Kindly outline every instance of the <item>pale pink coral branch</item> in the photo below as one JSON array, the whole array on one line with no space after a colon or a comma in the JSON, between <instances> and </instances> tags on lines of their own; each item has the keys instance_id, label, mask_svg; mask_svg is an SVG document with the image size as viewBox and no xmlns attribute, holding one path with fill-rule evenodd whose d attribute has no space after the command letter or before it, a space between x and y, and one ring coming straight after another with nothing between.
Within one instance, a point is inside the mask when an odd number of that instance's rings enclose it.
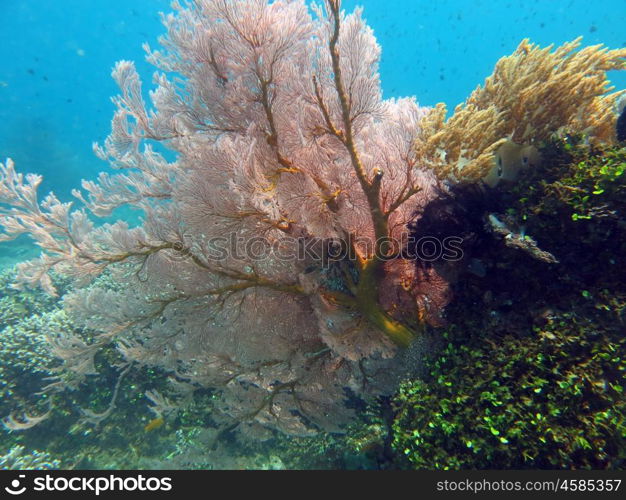
<instances>
[{"instance_id":1,"label":"pale pink coral branch","mask_svg":"<svg viewBox=\"0 0 626 500\"><path fill-rule=\"evenodd\" d=\"M134 63L121 60L112 72L120 90L108 139L94 151L117 171L85 182L73 193L84 209L75 210L52 195L38 203L39 176L20 176L9 160L0 170L0 222L5 240L28 232L43 250L42 258L20 265L19 282L55 292L48 273L53 270L75 278L77 287L64 297L64 306L78 326L94 333L91 343L69 335L50 339L53 350L65 361L65 368L79 378L94 371L93 354L112 342L128 364L156 366L169 373L178 384L209 387L222 393L216 409L230 428L255 429L258 424L304 435L320 429L339 430L353 412L344 402L347 392L364 397L385 393L393 385L395 343L407 344L413 328L396 321L380 303L378 286L398 287L394 280L384 280L385 270L375 251L380 237L402 237L435 179L419 168L412 145L424 110L413 99L383 100L378 71L380 49L360 10L347 15L336 0L310 10L304 0L197 0L184 4L174 3L175 13L162 17L168 33L157 52L146 46L149 60L162 71L153 77L154 89L146 96ZM355 259L325 265L320 259L285 260L275 250L260 260L229 253L219 262L211 258L217 239L235 235L247 242L261 238L283 250L291 239L329 249L328 239L354 241ZM108 216L122 206L138 210L143 219L134 227L124 221L95 225L88 215ZM95 423L109 414L115 403L102 414L87 415ZM87 281L106 272L100 281L87 286Z\"/></svg>"}]
</instances>

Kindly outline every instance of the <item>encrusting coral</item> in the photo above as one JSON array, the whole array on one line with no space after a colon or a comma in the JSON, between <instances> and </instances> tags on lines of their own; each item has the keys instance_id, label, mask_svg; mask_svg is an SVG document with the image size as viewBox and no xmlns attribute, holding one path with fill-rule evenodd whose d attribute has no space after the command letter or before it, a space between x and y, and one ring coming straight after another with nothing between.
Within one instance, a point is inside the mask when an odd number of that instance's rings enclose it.
<instances>
[{"instance_id":1,"label":"encrusting coral","mask_svg":"<svg viewBox=\"0 0 626 500\"><path fill-rule=\"evenodd\" d=\"M119 173L100 175L98 181L83 181L83 191L73 192L85 207L75 210L52 194L38 202L39 176L18 174L10 160L0 166L0 240L28 233L44 251L39 259L19 264L19 286L40 286L54 295L50 270L73 278L77 288L63 297L64 307L74 324L93 333L89 339L56 339L56 353L78 377L94 372L94 357L101 348L114 344L123 359L109 409L113 409L121 380L134 366L155 366L172 376L171 402L200 387L218 392L212 417L219 428L260 434L265 426L298 435L342 428L353 415L351 399L388 394L413 365L400 348L410 345L424 324L443 325L442 312L451 299L450 279L436 267L416 260L406 241L425 207L449 189L437 176L473 181L488 175L499 147L508 140L524 149L563 126L587 131L598 140L610 140L615 120L607 114L616 94L606 95L606 70L622 68L626 52L592 47L575 52L578 40L551 52L523 42L514 55L499 62L494 75L447 122L442 104L431 110L419 107L414 99L383 100L377 67L380 49L360 13L344 14L338 0L328 0L311 14L304 1L199 0L184 5L174 4L176 13L163 17L169 35L161 40L164 52L147 49L149 60L163 72L155 74L156 89L150 93L153 109L147 107L133 62L120 61L112 73L121 89L109 139L94 150ZM124 221L95 225L87 213L104 217L123 205L141 210L144 221L134 228ZM106 271L116 283L116 287L85 286ZM529 150L514 149L506 158L523 158ZM175 153L173 162L160 152L165 148Z\"/></svg>"}]
</instances>

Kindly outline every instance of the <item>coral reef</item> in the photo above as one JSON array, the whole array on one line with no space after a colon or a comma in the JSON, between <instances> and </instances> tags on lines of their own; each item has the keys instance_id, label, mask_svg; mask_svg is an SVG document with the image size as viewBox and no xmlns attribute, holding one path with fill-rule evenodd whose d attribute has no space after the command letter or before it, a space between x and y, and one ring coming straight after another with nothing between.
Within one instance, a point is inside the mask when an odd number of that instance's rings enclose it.
<instances>
[{"instance_id":1,"label":"coral reef","mask_svg":"<svg viewBox=\"0 0 626 500\"><path fill-rule=\"evenodd\" d=\"M394 409L392 432L395 466L431 469L502 468L623 468L626 455L626 407L623 393L626 380L626 345L623 330L626 294L624 268L624 179L621 173L626 157L625 148L590 145L574 135L551 139L540 149L545 162L489 206L533 235L541 245L560 258L558 263L547 264L533 255L488 234L476 235L481 241L469 248L481 259L485 271L479 276L468 271L456 285L457 298L449 311L442 352L429 356L428 375L406 381L393 399Z\"/></svg>"},{"instance_id":2,"label":"coral reef","mask_svg":"<svg viewBox=\"0 0 626 500\"><path fill-rule=\"evenodd\" d=\"M55 371L60 362L51 350L50 340L51 336L63 334L73 329L64 311L59 308L58 301L39 290L13 290L10 286L16 275L14 268L3 272L0 277L3 295L0 299L0 407L5 426L19 425L24 426L37 422L38 416L46 414L49 408L49 398L37 394L49 383L49 379L55 376ZM61 289L66 289L67 281L55 275L54 282ZM14 420L13 413L18 420Z\"/></svg>"},{"instance_id":3,"label":"coral reef","mask_svg":"<svg viewBox=\"0 0 626 500\"><path fill-rule=\"evenodd\" d=\"M167 30L160 52L146 47L150 61L159 69L148 106L134 64L121 60L112 73L120 88L110 137L94 151L115 169L73 191L82 206L77 209L50 194L39 202L40 176L19 174L10 159L0 166L0 241L29 234L43 251L40 257L18 265L14 289L0 299L6 347L21 352L6 379L27 381L54 368L54 380L43 389L46 411L28 413L10 380L2 396L14 398L4 424L11 431L23 430L29 448L39 447L38 422L50 436L82 435L69 467L158 467L164 454L181 467L281 468L316 464L349 467L619 467L623 456L623 340L616 325L623 323L624 243L623 196L624 150L616 146L621 124L605 72L625 67L626 49L579 48L579 39L551 51L523 41L514 54L499 61L492 76L446 122L444 105L423 109L412 99L383 100L377 68L380 49L360 13L342 13L339 0L328 0L310 11L304 1L200 0L174 6L176 13L163 17ZM120 207L140 210L140 222L95 223ZM42 287L51 297L24 299L32 287ZM353 419L373 400L376 408L355 424ZM400 379L408 379L394 399L393 413L388 403ZM440 246L433 258L427 248L433 237ZM282 442L276 430L296 437ZM431 327L445 328L445 334L431 335ZM275 454L261 447L273 441Z\"/></svg>"},{"instance_id":4,"label":"coral reef","mask_svg":"<svg viewBox=\"0 0 626 500\"><path fill-rule=\"evenodd\" d=\"M47 453L35 450L26 452L23 446L17 445L10 449L8 453L0 457L0 469L5 470L44 470L59 469L61 464L59 460L53 458Z\"/></svg>"},{"instance_id":5,"label":"coral reef","mask_svg":"<svg viewBox=\"0 0 626 500\"><path fill-rule=\"evenodd\" d=\"M550 316L547 324L520 338L503 332L498 336L479 337L465 336L456 330L450 331L448 346L433 363L430 378L404 383L395 399L394 446L415 468L426 469L612 468L622 467L626 451L626 406L623 395L623 386L626 376L626 339L608 324L600 331L596 322L578 317L580 312ZM615 321L616 310L604 321ZM592 307L606 304L599 302Z\"/></svg>"},{"instance_id":6,"label":"coral reef","mask_svg":"<svg viewBox=\"0 0 626 500\"><path fill-rule=\"evenodd\" d=\"M50 312L28 316L15 324L7 326L0 332L0 399L6 403L10 399L17 396L16 391L19 386L19 393L24 397L29 397L40 390L43 379L51 376L58 361L51 352L47 337L52 332L65 331L68 326L67 318L62 310L54 310Z\"/></svg>"},{"instance_id":7,"label":"coral reef","mask_svg":"<svg viewBox=\"0 0 626 500\"><path fill-rule=\"evenodd\" d=\"M15 268L4 269L0 274L0 288L2 292L0 299L0 329L13 324L33 314L50 310L53 306L57 304L57 299L36 289L34 290L18 290L11 287L15 282L17 275ZM53 280L61 293L65 293L68 288L69 281L55 274Z\"/></svg>"}]
</instances>

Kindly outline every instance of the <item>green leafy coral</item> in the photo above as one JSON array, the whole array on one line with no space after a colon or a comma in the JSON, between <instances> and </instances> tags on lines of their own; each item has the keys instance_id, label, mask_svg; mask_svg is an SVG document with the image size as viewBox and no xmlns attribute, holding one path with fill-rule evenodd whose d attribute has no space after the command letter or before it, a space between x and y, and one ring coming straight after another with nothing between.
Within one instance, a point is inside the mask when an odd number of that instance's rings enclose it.
<instances>
[{"instance_id":1,"label":"green leafy coral","mask_svg":"<svg viewBox=\"0 0 626 500\"><path fill-rule=\"evenodd\" d=\"M592 220L598 222L604 219L620 219L626 205L626 148L622 146L589 146L581 136L554 137L543 149L544 161L531 180L534 186L530 186L529 182L522 183L515 189L518 193L526 191L529 196L518 200L536 214L541 212L559 214L569 210L572 221ZM529 217L533 214L519 206Z\"/></svg>"},{"instance_id":2,"label":"green leafy coral","mask_svg":"<svg viewBox=\"0 0 626 500\"><path fill-rule=\"evenodd\" d=\"M6 406L11 398L27 397L41 389L43 380L52 375L52 371L59 363L52 355L46 338L46 334L55 330L62 330L70 328L70 323L63 311L58 309L24 317L20 321L6 327L0 331L0 397L6 412ZM14 398L13 403L17 402Z\"/></svg>"},{"instance_id":3,"label":"green leafy coral","mask_svg":"<svg viewBox=\"0 0 626 500\"><path fill-rule=\"evenodd\" d=\"M13 411L22 411L44 403L46 399L35 395L46 384L46 380L53 375L59 363L51 352L47 336L72 329L71 322L59 307L58 300L49 296L40 290L18 290L11 288L10 284L15 278L16 269L12 268L0 273L0 331L0 417L5 417ZM55 281L62 290L67 286L67 282L55 276Z\"/></svg>"},{"instance_id":4,"label":"green leafy coral","mask_svg":"<svg viewBox=\"0 0 626 500\"><path fill-rule=\"evenodd\" d=\"M444 348L429 360L430 375L405 382L394 398L393 445L397 466L427 469L498 468L623 468L626 462L626 339L624 326L626 305L625 220L626 192L624 188L625 148L589 146L579 137L552 138L542 149L543 165L500 195L508 217L560 259L558 264L547 265L505 245L483 240L480 257L488 272L484 278L467 276L457 285L457 298L448 314L451 325L444 334Z\"/></svg>"},{"instance_id":5,"label":"green leafy coral","mask_svg":"<svg viewBox=\"0 0 626 500\"><path fill-rule=\"evenodd\" d=\"M626 338L611 322L615 320L616 308L601 300L597 306L606 308L603 326L573 312L551 317L546 324L524 337L503 334L500 338L467 337L454 330L447 334L449 342L445 350L432 362L430 378L404 383L394 401L397 412L393 426L394 446L414 467L427 469L494 468L601 468L621 466L626 453L626 401L624 397L626 378Z\"/></svg>"},{"instance_id":6,"label":"green leafy coral","mask_svg":"<svg viewBox=\"0 0 626 500\"><path fill-rule=\"evenodd\" d=\"M16 290L12 286L16 279L17 272L15 268L10 268L0 272L0 329L16 323L33 314L40 313L43 311L47 311L54 307L58 301L58 299L47 294L40 290ZM68 286L68 280L55 275L54 278L54 283L60 290L65 291Z\"/></svg>"}]
</instances>

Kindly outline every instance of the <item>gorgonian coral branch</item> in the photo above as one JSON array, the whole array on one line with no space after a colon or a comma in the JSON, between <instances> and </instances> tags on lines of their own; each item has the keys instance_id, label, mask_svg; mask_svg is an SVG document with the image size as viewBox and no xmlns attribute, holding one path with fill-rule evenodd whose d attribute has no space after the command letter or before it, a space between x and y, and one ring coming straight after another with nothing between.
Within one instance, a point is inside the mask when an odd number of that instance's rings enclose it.
<instances>
[{"instance_id":1,"label":"gorgonian coral branch","mask_svg":"<svg viewBox=\"0 0 626 500\"><path fill-rule=\"evenodd\" d=\"M360 10L347 15L336 0L310 10L303 0L198 0L186 4L174 3L175 13L162 17L168 32L157 52L147 47L148 59L160 69L148 98L133 62L120 61L112 72L120 89L109 137L94 150L118 172L87 181L73 194L84 207L75 211L51 195L39 204L36 192L40 177L16 175L11 161L2 166L0 201L5 239L29 232L43 250L41 258L22 265L20 283L54 291L48 274L52 270L76 278L76 288L64 298L64 306L78 326L92 333L91 341L70 337L49 340L76 380L95 371L93 357L100 348L113 343L130 367L150 363L170 373L178 385L184 382L220 390L219 410L227 421L257 423L304 435L317 428L337 429L350 417L349 405L342 404L349 387L355 395L376 395L391 387L396 344L408 345L415 333L414 322L401 322L386 288L404 290L396 278L389 279L385 258L401 259L401 243L388 248L383 241L403 239L419 207L433 192L434 177L421 168L412 146L425 110L412 99L383 100L378 73L380 49ZM109 216L120 206L138 210L143 218L135 223L94 224L88 215ZM417 317L419 302L408 295L406 317ZM330 249L347 247L351 254L329 260ZM254 252L258 241L270 249L260 257ZM314 255L301 249L322 249Z\"/></svg>"}]
</instances>

